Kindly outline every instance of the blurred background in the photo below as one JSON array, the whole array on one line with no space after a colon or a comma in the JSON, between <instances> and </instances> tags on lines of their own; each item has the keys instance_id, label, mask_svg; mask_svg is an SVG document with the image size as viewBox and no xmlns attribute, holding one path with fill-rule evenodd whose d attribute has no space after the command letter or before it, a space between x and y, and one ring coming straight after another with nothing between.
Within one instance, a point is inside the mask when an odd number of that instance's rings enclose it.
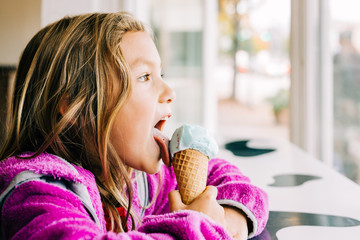
<instances>
[{"instance_id":1,"label":"blurred background","mask_svg":"<svg viewBox=\"0 0 360 240\"><path fill-rule=\"evenodd\" d=\"M27 42L42 27L64 16L90 12L129 11L153 28L157 46L163 62L163 71L167 82L177 92L177 99L173 106L173 116L165 129L169 136L179 124L188 123L203 125L212 131L221 146L228 141L243 139L278 139L292 142L355 182L360 183L360 28L359 1L355 0L61 0L0 0L0 106L1 136L5 133L7 102L19 57Z\"/></svg>"}]
</instances>

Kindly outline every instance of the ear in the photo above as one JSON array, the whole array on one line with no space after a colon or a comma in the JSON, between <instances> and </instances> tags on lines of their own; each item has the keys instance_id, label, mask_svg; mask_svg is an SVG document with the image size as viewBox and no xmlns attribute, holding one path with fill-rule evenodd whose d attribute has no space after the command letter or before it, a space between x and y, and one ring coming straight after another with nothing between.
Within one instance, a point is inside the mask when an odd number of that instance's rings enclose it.
<instances>
[{"instance_id":1,"label":"ear","mask_svg":"<svg viewBox=\"0 0 360 240\"><path fill-rule=\"evenodd\" d=\"M63 117L64 115L67 111L69 107L69 96L70 95L66 94L62 96L60 100L58 105L59 111L59 112Z\"/></svg>"}]
</instances>

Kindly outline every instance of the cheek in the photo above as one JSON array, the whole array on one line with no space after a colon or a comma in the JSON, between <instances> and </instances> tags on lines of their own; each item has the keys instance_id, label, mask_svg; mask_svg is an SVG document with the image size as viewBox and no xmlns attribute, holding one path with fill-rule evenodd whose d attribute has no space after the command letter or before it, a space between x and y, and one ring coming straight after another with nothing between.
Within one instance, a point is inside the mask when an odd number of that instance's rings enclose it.
<instances>
[{"instance_id":1,"label":"cheek","mask_svg":"<svg viewBox=\"0 0 360 240\"><path fill-rule=\"evenodd\" d=\"M154 101L154 97L150 94L152 93L147 89L147 91L142 91L141 94L137 91L133 94L131 98L127 107L129 107L130 108L128 112L128 118L131 119L131 126L137 129L134 131L140 131L137 133L141 134L145 134L144 130L149 130L149 126L153 124L154 120L155 108L156 105Z\"/></svg>"},{"instance_id":2,"label":"cheek","mask_svg":"<svg viewBox=\"0 0 360 240\"><path fill-rule=\"evenodd\" d=\"M133 155L136 151L137 148L143 144L144 135L147 134L146 127L149 126L145 123L149 120L145 118L144 110L138 110L134 104L127 104L117 115L112 128L110 137L112 142L114 145L117 152L121 157L125 157L128 155Z\"/></svg>"},{"instance_id":3,"label":"cheek","mask_svg":"<svg viewBox=\"0 0 360 240\"><path fill-rule=\"evenodd\" d=\"M111 141L113 144L118 154L122 157L123 157L127 150L126 150L129 140L131 140L131 136L134 135L132 128L128 126L131 126L131 114L128 110L126 105L125 107L118 112L111 130L110 137Z\"/></svg>"}]
</instances>

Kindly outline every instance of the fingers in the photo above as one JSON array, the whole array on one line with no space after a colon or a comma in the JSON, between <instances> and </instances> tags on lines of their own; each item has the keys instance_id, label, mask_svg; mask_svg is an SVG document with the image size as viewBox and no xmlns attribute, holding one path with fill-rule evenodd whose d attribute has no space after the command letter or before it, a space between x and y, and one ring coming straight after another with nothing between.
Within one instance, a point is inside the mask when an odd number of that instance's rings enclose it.
<instances>
[{"instance_id":1,"label":"fingers","mask_svg":"<svg viewBox=\"0 0 360 240\"><path fill-rule=\"evenodd\" d=\"M210 185L206 187L204 191L199 197L202 197L212 199L212 198L216 199L218 192L217 188L213 186Z\"/></svg>"},{"instance_id":2,"label":"fingers","mask_svg":"<svg viewBox=\"0 0 360 240\"><path fill-rule=\"evenodd\" d=\"M170 212L187 209L192 209L198 211L203 208L210 204L210 205L216 201L216 199L218 192L217 188L213 186L207 186L204 191L204 192L200 194L201 195L192 202L195 204L190 204L191 206L183 204L180 192L175 190L171 191L168 195L169 203L169 208Z\"/></svg>"},{"instance_id":3,"label":"fingers","mask_svg":"<svg viewBox=\"0 0 360 240\"><path fill-rule=\"evenodd\" d=\"M185 205L183 203L181 199L181 196L179 192L180 191L174 190L168 194L169 203L169 207L170 211L171 212L179 210L184 209Z\"/></svg>"},{"instance_id":4,"label":"fingers","mask_svg":"<svg viewBox=\"0 0 360 240\"><path fill-rule=\"evenodd\" d=\"M169 208L170 212L182 210L191 210L199 212L205 214L219 224L225 227L226 225L224 208L220 205L218 203L216 200L218 192L217 188L213 186L207 186L203 192L188 205L185 205L182 201L181 196L179 191L171 191L168 196L169 200Z\"/></svg>"}]
</instances>

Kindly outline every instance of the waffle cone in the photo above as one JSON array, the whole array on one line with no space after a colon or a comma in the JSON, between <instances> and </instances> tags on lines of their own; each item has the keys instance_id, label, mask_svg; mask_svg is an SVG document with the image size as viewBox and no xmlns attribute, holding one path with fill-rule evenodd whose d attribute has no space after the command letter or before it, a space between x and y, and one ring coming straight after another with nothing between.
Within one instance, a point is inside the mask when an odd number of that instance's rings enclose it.
<instances>
[{"instance_id":1,"label":"waffle cone","mask_svg":"<svg viewBox=\"0 0 360 240\"><path fill-rule=\"evenodd\" d=\"M180 194L182 198L183 203L189 204L200 194L204 191L206 187L208 166L208 157L199 151L192 149L188 149L175 153L172 159L172 163L176 177Z\"/></svg>"}]
</instances>

